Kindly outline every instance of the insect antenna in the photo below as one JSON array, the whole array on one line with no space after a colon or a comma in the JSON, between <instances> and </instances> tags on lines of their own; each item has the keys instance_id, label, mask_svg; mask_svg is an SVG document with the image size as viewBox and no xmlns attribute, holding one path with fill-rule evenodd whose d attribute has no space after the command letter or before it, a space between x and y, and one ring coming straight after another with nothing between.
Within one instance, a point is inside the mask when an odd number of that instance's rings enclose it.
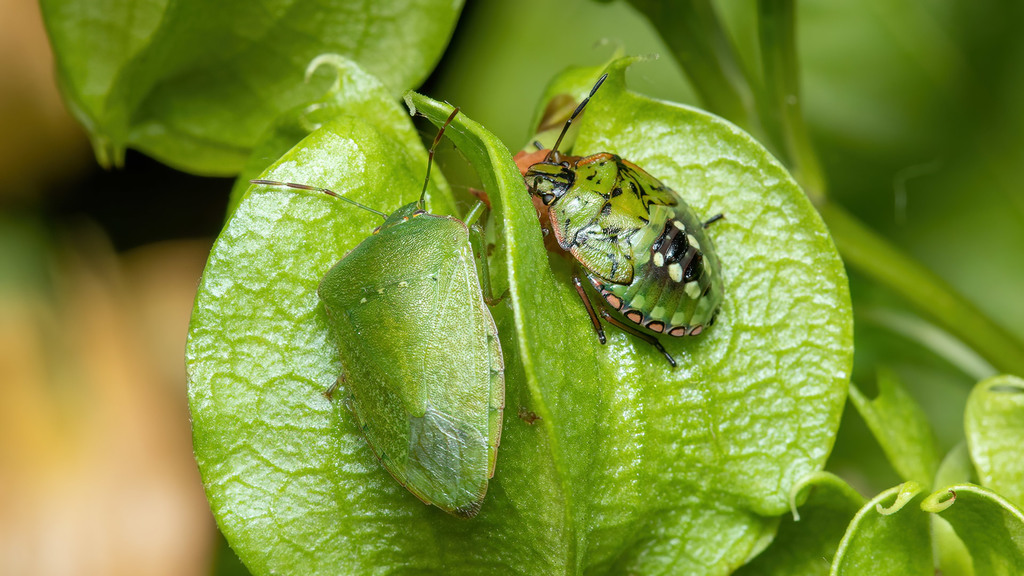
<instances>
[{"instance_id":1,"label":"insect antenna","mask_svg":"<svg viewBox=\"0 0 1024 576\"><path fill-rule=\"evenodd\" d=\"M417 204L418 209L424 209L425 196L430 177L430 173L436 147L442 138L445 130L460 111L459 107L456 107L438 131L438 132L429 151L427 169L424 183L420 198Z\"/></svg>"},{"instance_id":2,"label":"insect antenna","mask_svg":"<svg viewBox=\"0 0 1024 576\"><path fill-rule=\"evenodd\" d=\"M295 189L320 192L344 201L360 208L378 215L386 220L388 215L382 212L364 205L358 202L337 193L329 189L296 183L259 179L254 179L249 182L253 184L272 186L287 187Z\"/></svg>"},{"instance_id":3,"label":"insect antenna","mask_svg":"<svg viewBox=\"0 0 1024 576\"><path fill-rule=\"evenodd\" d=\"M589 94L577 107L566 122L554 145L545 158L544 162L550 162L552 156L557 150L563 138L569 129L573 121L583 110L589 101L606 79L608 75L604 74L599 79L593 87Z\"/></svg>"}]
</instances>

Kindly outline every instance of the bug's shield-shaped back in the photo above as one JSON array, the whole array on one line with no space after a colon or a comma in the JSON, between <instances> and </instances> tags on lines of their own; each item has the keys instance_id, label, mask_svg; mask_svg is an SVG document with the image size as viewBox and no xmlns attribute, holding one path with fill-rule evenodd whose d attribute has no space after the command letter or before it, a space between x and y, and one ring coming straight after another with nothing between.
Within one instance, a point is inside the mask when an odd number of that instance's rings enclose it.
<instances>
[{"instance_id":1,"label":"bug's shield-shaped back","mask_svg":"<svg viewBox=\"0 0 1024 576\"><path fill-rule=\"evenodd\" d=\"M603 153L577 160L575 181L551 210L552 226L561 246L570 252L590 273L617 284L628 284L633 281L635 264L633 249L633 236L651 220L652 206L671 206L677 203L675 195L640 168L611 154Z\"/></svg>"},{"instance_id":2,"label":"bug's shield-shaped back","mask_svg":"<svg viewBox=\"0 0 1024 576\"><path fill-rule=\"evenodd\" d=\"M453 514L468 517L476 514L486 493L499 438L504 385L501 356L494 325L482 297L466 226L454 219L421 213L400 222L388 222L329 270L318 290L337 338L353 411L370 447L390 473L420 499Z\"/></svg>"}]
</instances>

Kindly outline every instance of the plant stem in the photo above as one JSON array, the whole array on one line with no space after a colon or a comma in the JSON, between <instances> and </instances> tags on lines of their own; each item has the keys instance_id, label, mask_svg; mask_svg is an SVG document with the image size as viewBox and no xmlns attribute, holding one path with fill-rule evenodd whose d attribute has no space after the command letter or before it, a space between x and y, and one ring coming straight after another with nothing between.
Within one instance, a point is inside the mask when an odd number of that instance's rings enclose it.
<instances>
[{"instance_id":1,"label":"plant stem","mask_svg":"<svg viewBox=\"0 0 1024 576\"><path fill-rule=\"evenodd\" d=\"M826 201L818 207L846 264L899 294L921 313L963 341L1000 371L1019 375L1024 374L1024 344L1003 328L995 323L930 270L900 251L834 203Z\"/></svg>"},{"instance_id":2,"label":"plant stem","mask_svg":"<svg viewBox=\"0 0 1024 576\"><path fill-rule=\"evenodd\" d=\"M795 8L793 0L763 0L758 3L759 13L758 26L765 87L762 102L762 115L767 131L777 143L777 147L786 158L785 162L792 168L795 177L813 202L818 206L825 199L826 183L802 113L799 81L800 77L796 46Z\"/></svg>"},{"instance_id":3,"label":"plant stem","mask_svg":"<svg viewBox=\"0 0 1024 576\"><path fill-rule=\"evenodd\" d=\"M678 0L670 2L651 0L630 0L631 4L650 21L666 44L710 111L732 121L748 132L763 134L749 75L743 67L733 44L709 0Z\"/></svg>"}]
</instances>

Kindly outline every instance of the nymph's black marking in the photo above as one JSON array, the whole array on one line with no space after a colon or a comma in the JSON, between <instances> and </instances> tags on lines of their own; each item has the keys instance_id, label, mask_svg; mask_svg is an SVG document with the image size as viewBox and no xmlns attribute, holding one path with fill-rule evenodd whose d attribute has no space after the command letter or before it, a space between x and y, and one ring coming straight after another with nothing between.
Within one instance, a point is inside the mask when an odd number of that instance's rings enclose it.
<instances>
[{"instance_id":1,"label":"nymph's black marking","mask_svg":"<svg viewBox=\"0 0 1024 576\"><path fill-rule=\"evenodd\" d=\"M702 276L704 271L703 262L703 253L695 250L695 252L692 259L686 267L684 274L684 282L688 282L697 280Z\"/></svg>"},{"instance_id":2,"label":"nymph's black marking","mask_svg":"<svg viewBox=\"0 0 1024 576\"><path fill-rule=\"evenodd\" d=\"M704 273L703 260L703 255L699 248L690 244L686 231L677 227L675 219L669 219L666 223L661 234L651 245L652 259L656 253L660 253L663 258L662 266L667 267L678 263L684 271L682 282L698 281Z\"/></svg>"}]
</instances>

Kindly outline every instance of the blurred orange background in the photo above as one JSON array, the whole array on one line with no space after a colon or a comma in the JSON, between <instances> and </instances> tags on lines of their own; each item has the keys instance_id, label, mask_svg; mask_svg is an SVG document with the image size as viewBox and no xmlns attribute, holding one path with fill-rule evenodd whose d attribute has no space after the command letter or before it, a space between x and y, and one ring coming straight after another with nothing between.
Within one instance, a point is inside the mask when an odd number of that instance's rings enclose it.
<instances>
[{"instance_id":1,"label":"blurred orange background","mask_svg":"<svg viewBox=\"0 0 1024 576\"><path fill-rule=\"evenodd\" d=\"M104 196L124 175L98 173L86 135L65 110L56 85L52 58L37 4L34 0L0 0L0 166L0 370L0 575L184 575L209 573L215 550L215 528L192 455L183 352L194 291L212 239L158 241L118 251L80 203L82 181L90 184L93 195Z\"/></svg>"}]
</instances>

